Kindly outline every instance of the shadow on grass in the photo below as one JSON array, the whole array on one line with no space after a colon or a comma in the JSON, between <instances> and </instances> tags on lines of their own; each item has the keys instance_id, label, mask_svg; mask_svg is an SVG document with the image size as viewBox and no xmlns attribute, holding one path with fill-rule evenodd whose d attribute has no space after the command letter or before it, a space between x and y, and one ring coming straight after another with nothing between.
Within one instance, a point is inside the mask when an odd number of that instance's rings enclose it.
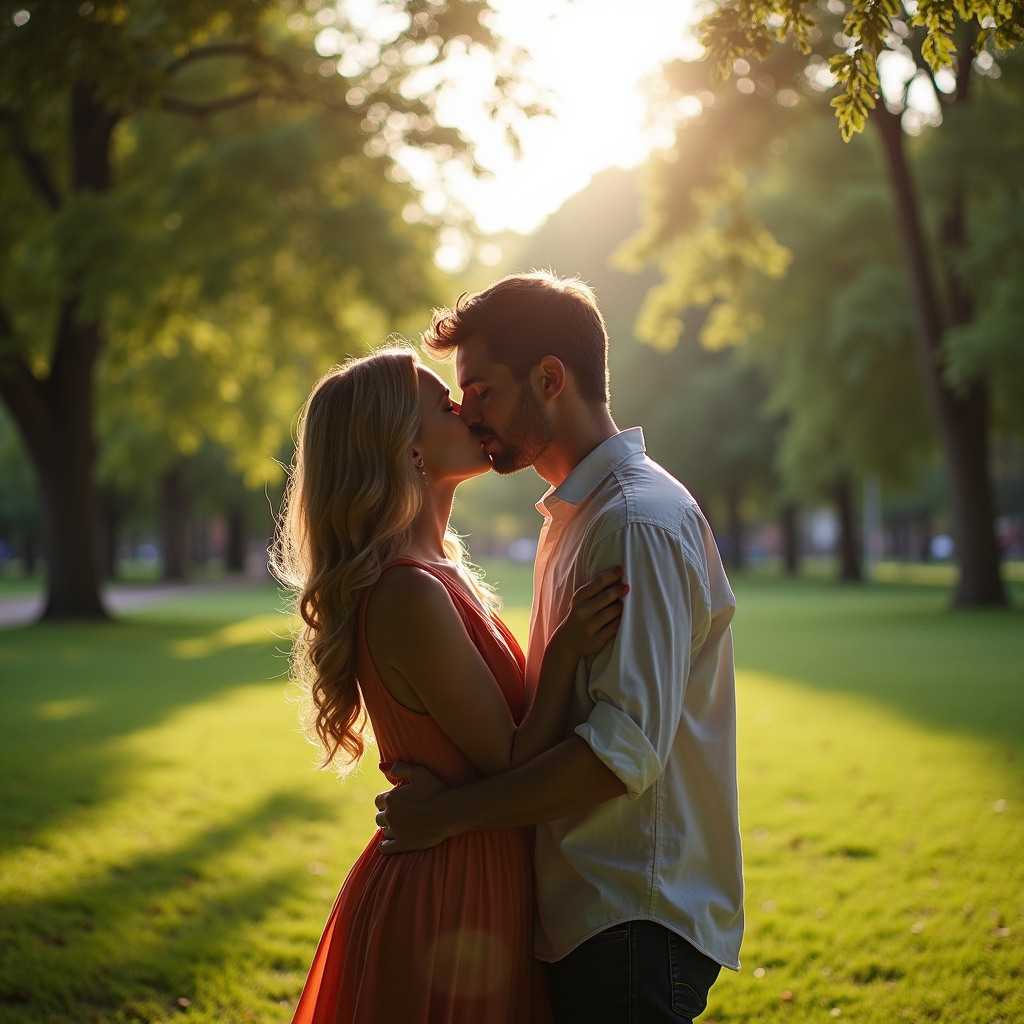
<instances>
[{"instance_id":1,"label":"shadow on grass","mask_svg":"<svg viewBox=\"0 0 1024 1024\"><path fill-rule=\"evenodd\" d=\"M232 975L232 967L258 957L250 934L272 913L300 893L306 880L282 869L268 867L258 852L298 815L323 816L324 808L317 802L292 793L276 793L255 808L167 850L138 857L87 882L77 882L38 898L10 899L5 906L3 931L7 933L0 984L0 1018L6 1011L24 1015L16 1019L62 1024L82 1024L87 1021L142 1020L165 1016L194 1001L203 981L213 974ZM271 972L280 974L281 981L249 994L248 1006L272 1003L294 994L296 977L303 975L313 948L308 942L278 942L272 952ZM223 859L253 842L252 865L234 882L224 883Z\"/></svg>"},{"instance_id":2,"label":"shadow on grass","mask_svg":"<svg viewBox=\"0 0 1024 1024\"><path fill-rule=\"evenodd\" d=\"M308 908L309 885L299 836L309 823L330 818L331 809L322 798L302 793L269 770L265 782L244 794L218 792L209 811L200 792L186 791L185 818L153 814L161 790L149 788L138 806L138 821L125 820L133 835L124 852L89 846L76 859L63 829L85 819L101 820L107 805L134 796L139 771L159 770L166 752L154 747L141 764L134 736L237 688L266 684L280 692L282 735L294 730L294 711L286 702L286 619L276 613L280 598L271 591L190 601L187 606L142 612L110 624L52 625L7 631L0 635L0 854L24 874L8 878L0 935L0 1019L58 1024L166 1019L209 988L208 978L260 977L259 991L243 998L242 1005L263 1005L262 1021L281 1014L276 1001L295 994L316 943L308 934L293 942L280 934L281 915L298 920ZM270 915L277 915L278 937L257 943L253 934ZM155 822L179 823L184 839L160 833ZM197 784L190 767L177 781L178 788ZM221 761L234 755L218 748L214 734L211 747ZM176 786L174 772L162 787Z\"/></svg>"},{"instance_id":3,"label":"shadow on grass","mask_svg":"<svg viewBox=\"0 0 1024 1024\"><path fill-rule=\"evenodd\" d=\"M973 734L1018 749L1024 742L1024 665L1024 588L1015 587L1015 610L950 611L948 592L941 588L892 585L841 587L830 582L739 577L734 582L738 603L734 632L738 668L782 677L818 690L864 696L935 729Z\"/></svg>"},{"instance_id":4,"label":"shadow on grass","mask_svg":"<svg viewBox=\"0 0 1024 1024\"><path fill-rule=\"evenodd\" d=\"M200 599L170 610L141 613L110 623L90 625L42 625L0 633L0 817L0 851L21 843L74 808L105 802L115 796L123 777L115 741L154 725L183 708L241 685L269 683L282 691L282 722L290 714L284 696L287 672L287 619L275 613L277 593L270 590Z\"/></svg>"}]
</instances>

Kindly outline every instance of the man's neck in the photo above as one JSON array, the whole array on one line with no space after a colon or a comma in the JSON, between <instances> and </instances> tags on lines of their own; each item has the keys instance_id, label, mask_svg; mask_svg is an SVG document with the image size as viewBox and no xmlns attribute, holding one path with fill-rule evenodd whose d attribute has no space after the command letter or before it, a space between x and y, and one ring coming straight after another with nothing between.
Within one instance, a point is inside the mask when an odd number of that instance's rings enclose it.
<instances>
[{"instance_id":1,"label":"man's neck","mask_svg":"<svg viewBox=\"0 0 1024 1024\"><path fill-rule=\"evenodd\" d=\"M588 408L584 415L565 415L560 418L554 438L545 451L537 460L534 466L535 471L553 487L558 487L581 461L605 441L619 432L606 406Z\"/></svg>"}]
</instances>

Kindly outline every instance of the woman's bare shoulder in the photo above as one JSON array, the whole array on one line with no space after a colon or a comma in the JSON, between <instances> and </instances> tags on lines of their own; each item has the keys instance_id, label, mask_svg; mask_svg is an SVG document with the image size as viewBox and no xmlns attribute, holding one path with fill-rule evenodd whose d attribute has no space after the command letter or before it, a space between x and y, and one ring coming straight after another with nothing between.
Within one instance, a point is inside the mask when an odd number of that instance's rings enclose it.
<instances>
[{"instance_id":1,"label":"woman's bare shoulder","mask_svg":"<svg viewBox=\"0 0 1024 1024\"><path fill-rule=\"evenodd\" d=\"M425 569L414 565L395 565L385 570L373 587L368 600L366 618L367 638L372 648L384 643L392 650L424 649L435 644L453 630L461 633L464 629L460 616L444 583Z\"/></svg>"},{"instance_id":2,"label":"woman's bare shoulder","mask_svg":"<svg viewBox=\"0 0 1024 1024\"><path fill-rule=\"evenodd\" d=\"M386 568L373 586L368 601L368 613L374 612L391 615L411 613L445 599L445 603L450 603L445 585L427 570L419 566L407 564L398 564Z\"/></svg>"}]
</instances>

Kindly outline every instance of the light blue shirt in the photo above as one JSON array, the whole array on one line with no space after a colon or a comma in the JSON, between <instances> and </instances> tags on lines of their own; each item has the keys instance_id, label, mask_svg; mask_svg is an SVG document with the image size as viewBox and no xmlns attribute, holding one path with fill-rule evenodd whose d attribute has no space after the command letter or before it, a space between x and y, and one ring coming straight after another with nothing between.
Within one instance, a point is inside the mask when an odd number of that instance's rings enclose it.
<instances>
[{"instance_id":1,"label":"light blue shirt","mask_svg":"<svg viewBox=\"0 0 1024 1024\"><path fill-rule=\"evenodd\" d=\"M579 814L538 825L535 860L538 913L534 947L540 959L558 960L596 932L631 919L658 921L728 968L738 969L743 926L743 888L736 771L735 686L731 625L736 604L708 523L688 491L645 454L642 431L636 427L614 435L589 454L556 489L550 489L536 507L545 517L537 554L526 680L532 694L547 640L567 612L574 591L603 570L621 564L629 589L617 638L595 656L580 661L566 735L578 734L626 786L627 794Z\"/></svg>"}]
</instances>

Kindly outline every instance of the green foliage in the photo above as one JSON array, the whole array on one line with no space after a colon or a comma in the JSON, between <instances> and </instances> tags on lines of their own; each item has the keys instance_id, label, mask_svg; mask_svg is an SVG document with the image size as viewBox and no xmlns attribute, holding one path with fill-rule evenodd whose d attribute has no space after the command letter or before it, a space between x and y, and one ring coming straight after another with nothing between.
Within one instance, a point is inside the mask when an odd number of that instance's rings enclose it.
<instances>
[{"instance_id":1,"label":"green foliage","mask_svg":"<svg viewBox=\"0 0 1024 1024\"><path fill-rule=\"evenodd\" d=\"M970 59L957 35L961 27L976 22L980 30L972 51L979 54L991 41L1000 54L1017 46L1024 37L1024 4L1019 0L920 0L911 8L893 0L844 0L837 7L843 11L843 29L834 39L842 51L827 58L842 92L831 101L845 141L863 130L880 92L875 59L884 51L906 49L901 42L912 29L924 30L918 53L932 74ZM771 52L773 41L791 38L799 53L809 54L820 40L835 6L806 0L717 0L702 22L697 33L720 77L728 76L736 61L750 56L763 60Z\"/></svg>"},{"instance_id":2,"label":"green foliage","mask_svg":"<svg viewBox=\"0 0 1024 1024\"><path fill-rule=\"evenodd\" d=\"M667 78L701 99L702 113L679 126L675 151L653 166L645 224L624 253L636 260L655 258L665 279L648 293L637 325L642 337L662 348L676 345L685 318L696 320L704 346L739 345L768 381L765 413L779 423L775 463L788 496L814 499L826 493L840 476L873 473L890 482L906 482L932 444L909 343L910 321L895 238L885 230L891 207L875 149L862 145L853 151L839 142L818 105L809 102L803 60L778 46L751 75L746 93L699 78L700 63L683 72L670 69Z\"/></svg>"},{"instance_id":3,"label":"green foliage","mask_svg":"<svg viewBox=\"0 0 1024 1024\"><path fill-rule=\"evenodd\" d=\"M741 343L764 323L760 311L740 305L739 299L752 276L760 274L776 280L785 275L791 255L750 211L748 183L736 170L723 172L721 179L705 190L696 190L691 199L695 216L695 228L665 248L660 260L665 279L648 291L637 324L637 336L663 351L675 346L684 327L679 312L689 307L710 307L702 327L701 338L712 349ZM643 244L641 235L636 242L627 243L616 256L626 266L635 266Z\"/></svg>"},{"instance_id":4,"label":"green foliage","mask_svg":"<svg viewBox=\"0 0 1024 1024\"><path fill-rule=\"evenodd\" d=\"M836 140L825 120L818 116L793 135L784 155L760 177L756 208L794 254L790 271L781 286L765 278L751 283L742 301L765 312L763 326L746 338L753 357L761 362L770 383L769 408L785 418L778 463L790 491L809 498L827 489L840 474L876 474L889 483L903 484L910 480L934 444L917 377L909 336L911 325L897 249L892 238L862 227L886 222L889 198L878 176L875 155L864 147L853 153Z\"/></svg>"},{"instance_id":5,"label":"green foliage","mask_svg":"<svg viewBox=\"0 0 1024 1024\"><path fill-rule=\"evenodd\" d=\"M879 84L875 55L871 52L858 48L852 52L833 56L829 62L830 69L844 89L829 102L835 108L844 141L849 141L853 134L864 131L870 110L875 107Z\"/></svg>"}]
</instances>

